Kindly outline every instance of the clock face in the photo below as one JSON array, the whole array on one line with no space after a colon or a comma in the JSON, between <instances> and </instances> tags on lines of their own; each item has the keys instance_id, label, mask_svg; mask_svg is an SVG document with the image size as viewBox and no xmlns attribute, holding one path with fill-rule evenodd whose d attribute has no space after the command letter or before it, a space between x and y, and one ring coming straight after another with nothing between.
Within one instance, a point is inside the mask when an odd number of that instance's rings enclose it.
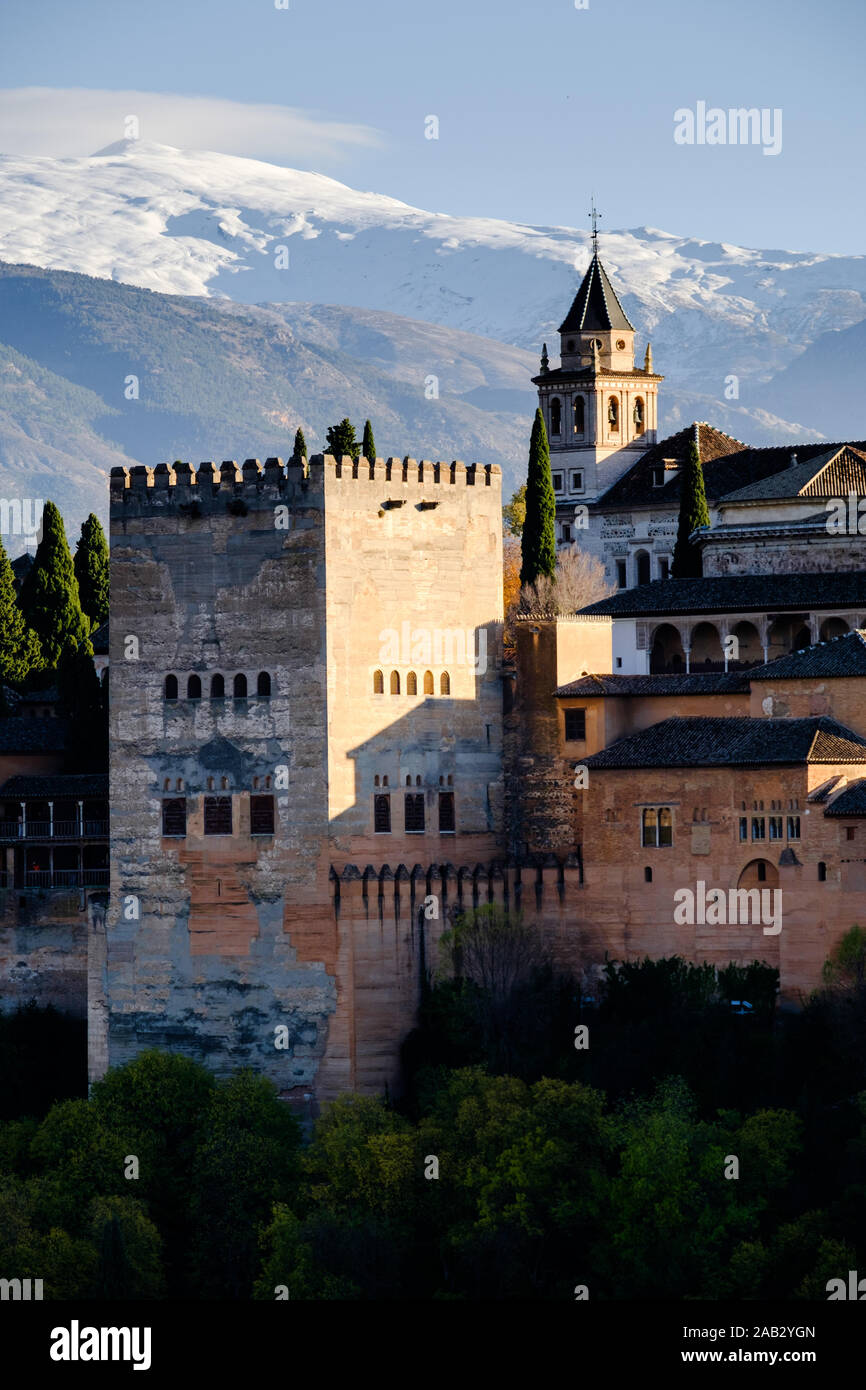
<instances>
[{"instance_id":1,"label":"clock face","mask_svg":"<svg viewBox=\"0 0 866 1390\"><path fill-rule=\"evenodd\" d=\"M617 350L624 350L626 345L624 340L620 339L616 343Z\"/></svg>"}]
</instances>

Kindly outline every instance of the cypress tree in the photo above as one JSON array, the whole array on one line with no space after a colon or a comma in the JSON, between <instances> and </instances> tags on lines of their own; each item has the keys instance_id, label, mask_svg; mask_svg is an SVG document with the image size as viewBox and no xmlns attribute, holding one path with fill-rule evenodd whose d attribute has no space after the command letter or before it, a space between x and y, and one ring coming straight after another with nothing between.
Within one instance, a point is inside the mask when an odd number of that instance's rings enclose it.
<instances>
[{"instance_id":1,"label":"cypress tree","mask_svg":"<svg viewBox=\"0 0 866 1390\"><path fill-rule=\"evenodd\" d=\"M294 442L292 460L296 462L303 458L307 458L307 451L305 439L302 429L299 427L296 432Z\"/></svg>"},{"instance_id":2,"label":"cypress tree","mask_svg":"<svg viewBox=\"0 0 866 1390\"><path fill-rule=\"evenodd\" d=\"M376 449L371 422L368 418L365 423L361 453L361 456L369 460L375 460L376 456Z\"/></svg>"},{"instance_id":3,"label":"cypress tree","mask_svg":"<svg viewBox=\"0 0 866 1390\"><path fill-rule=\"evenodd\" d=\"M526 510L521 539L522 561L520 579L521 585L535 582L541 574L553 578L556 570L555 521L555 501L551 474L548 439L541 410L537 408L530 441L528 474L526 488Z\"/></svg>"},{"instance_id":4,"label":"cypress tree","mask_svg":"<svg viewBox=\"0 0 866 1390\"><path fill-rule=\"evenodd\" d=\"M0 540L0 682L18 684L23 682L31 670L41 665L41 651L38 637L27 625L18 603L14 581L14 573L4 547Z\"/></svg>"},{"instance_id":5,"label":"cypress tree","mask_svg":"<svg viewBox=\"0 0 866 1390\"><path fill-rule=\"evenodd\" d=\"M75 649L83 642L89 647L89 622L82 611L77 581L61 515L55 504L49 500L45 503L42 516L42 538L37 549L33 567L29 572L22 587L21 606L26 621L40 639L45 665L51 669L56 667L64 646L70 642Z\"/></svg>"},{"instance_id":6,"label":"cypress tree","mask_svg":"<svg viewBox=\"0 0 866 1390\"><path fill-rule=\"evenodd\" d=\"M689 536L697 527L709 525L710 520L706 497L703 471L697 442L693 438L689 446L682 483L678 529L672 565L673 578L701 577L702 571L701 554L697 547L689 543Z\"/></svg>"},{"instance_id":7,"label":"cypress tree","mask_svg":"<svg viewBox=\"0 0 866 1390\"><path fill-rule=\"evenodd\" d=\"M345 455L357 461L360 451L360 444L356 441L354 428L349 419L344 417L340 424L328 428L327 433L328 452L338 461Z\"/></svg>"},{"instance_id":8,"label":"cypress tree","mask_svg":"<svg viewBox=\"0 0 866 1390\"><path fill-rule=\"evenodd\" d=\"M109 609L109 553L104 532L98 519L92 512L82 525L80 538L77 544L74 562L75 575L78 582L80 599L82 610L91 620L94 628L107 621Z\"/></svg>"},{"instance_id":9,"label":"cypress tree","mask_svg":"<svg viewBox=\"0 0 866 1390\"><path fill-rule=\"evenodd\" d=\"M82 642L77 649L70 642L62 649L57 670L57 684L70 724L65 770L70 773L108 771L108 732L107 711L92 655L88 650L90 642Z\"/></svg>"}]
</instances>

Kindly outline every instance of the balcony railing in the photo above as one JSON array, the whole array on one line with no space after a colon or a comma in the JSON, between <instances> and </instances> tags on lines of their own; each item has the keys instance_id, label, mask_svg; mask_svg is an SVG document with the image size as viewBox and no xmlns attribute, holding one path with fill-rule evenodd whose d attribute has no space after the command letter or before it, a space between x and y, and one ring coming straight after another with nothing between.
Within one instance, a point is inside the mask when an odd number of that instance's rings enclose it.
<instances>
[{"instance_id":1,"label":"balcony railing","mask_svg":"<svg viewBox=\"0 0 866 1390\"><path fill-rule=\"evenodd\" d=\"M74 869L65 870L61 869L38 871L27 871L23 876L23 882L20 886L24 888L47 889L109 886L109 869L105 867L80 870ZM11 875L7 874L3 876L6 882L0 886L10 886Z\"/></svg>"},{"instance_id":2,"label":"balcony railing","mask_svg":"<svg viewBox=\"0 0 866 1390\"><path fill-rule=\"evenodd\" d=\"M0 841L59 839L63 840L107 838L109 823L107 819L91 819L85 818L82 822L61 820L52 822L48 821L0 821Z\"/></svg>"}]
</instances>

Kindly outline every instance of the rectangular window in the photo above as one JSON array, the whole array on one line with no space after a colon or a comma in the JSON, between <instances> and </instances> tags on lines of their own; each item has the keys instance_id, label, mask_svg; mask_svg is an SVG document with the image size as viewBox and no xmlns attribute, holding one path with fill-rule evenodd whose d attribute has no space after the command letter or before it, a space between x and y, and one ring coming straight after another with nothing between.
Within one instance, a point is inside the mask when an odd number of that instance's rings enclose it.
<instances>
[{"instance_id":1,"label":"rectangular window","mask_svg":"<svg viewBox=\"0 0 866 1390\"><path fill-rule=\"evenodd\" d=\"M753 817L751 823L751 835L752 841L763 841L766 837L765 821L764 817Z\"/></svg>"},{"instance_id":2,"label":"rectangular window","mask_svg":"<svg viewBox=\"0 0 866 1390\"><path fill-rule=\"evenodd\" d=\"M744 816L739 819L739 837L740 841L748 841L748 818Z\"/></svg>"},{"instance_id":3,"label":"rectangular window","mask_svg":"<svg viewBox=\"0 0 866 1390\"><path fill-rule=\"evenodd\" d=\"M566 709L564 713L565 721L565 740L568 742L581 741L585 740L586 734L585 722L586 718L586 711L582 708L576 709Z\"/></svg>"},{"instance_id":4,"label":"rectangular window","mask_svg":"<svg viewBox=\"0 0 866 1390\"><path fill-rule=\"evenodd\" d=\"M419 793L405 793L405 833L423 833L425 828L424 801L424 792Z\"/></svg>"},{"instance_id":5,"label":"rectangular window","mask_svg":"<svg viewBox=\"0 0 866 1390\"><path fill-rule=\"evenodd\" d=\"M618 560L616 564L617 584L619 589L625 589L627 586L626 563L624 560Z\"/></svg>"},{"instance_id":6,"label":"rectangular window","mask_svg":"<svg viewBox=\"0 0 866 1390\"><path fill-rule=\"evenodd\" d=\"M252 835L273 835L275 826L274 797L269 795L259 795L250 797L250 829Z\"/></svg>"},{"instance_id":7,"label":"rectangular window","mask_svg":"<svg viewBox=\"0 0 866 1390\"><path fill-rule=\"evenodd\" d=\"M453 792L439 792L439 833L455 834L455 809Z\"/></svg>"},{"instance_id":8,"label":"rectangular window","mask_svg":"<svg viewBox=\"0 0 866 1390\"><path fill-rule=\"evenodd\" d=\"M846 826L846 840L851 841L855 839L856 831L856 827L852 826Z\"/></svg>"},{"instance_id":9,"label":"rectangular window","mask_svg":"<svg viewBox=\"0 0 866 1390\"><path fill-rule=\"evenodd\" d=\"M232 800L230 796L205 796L204 801L204 834L209 835L232 835Z\"/></svg>"},{"instance_id":10,"label":"rectangular window","mask_svg":"<svg viewBox=\"0 0 866 1390\"><path fill-rule=\"evenodd\" d=\"M659 579L666 580L670 578L670 560L666 557L661 557L658 562Z\"/></svg>"},{"instance_id":11,"label":"rectangular window","mask_svg":"<svg viewBox=\"0 0 866 1390\"><path fill-rule=\"evenodd\" d=\"M769 836L770 840L781 840L783 837L783 818L780 816L771 816L769 819Z\"/></svg>"},{"instance_id":12,"label":"rectangular window","mask_svg":"<svg viewBox=\"0 0 866 1390\"><path fill-rule=\"evenodd\" d=\"M391 832L391 801L390 794L377 794L374 798L374 833L381 834Z\"/></svg>"},{"instance_id":13,"label":"rectangular window","mask_svg":"<svg viewBox=\"0 0 866 1390\"><path fill-rule=\"evenodd\" d=\"M672 845L672 814L670 808L662 807L659 811L659 820L658 843L660 847Z\"/></svg>"},{"instance_id":14,"label":"rectangular window","mask_svg":"<svg viewBox=\"0 0 866 1390\"><path fill-rule=\"evenodd\" d=\"M571 525L567 523L563 523L561 529L561 539L565 542L569 542L572 540Z\"/></svg>"},{"instance_id":15,"label":"rectangular window","mask_svg":"<svg viewBox=\"0 0 866 1390\"><path fill-rule=\"evenodd\" d=\"M552 472L552 483L554 492L561 492L563 489L563 473L558 471Z\"/></svg>"},{"instance_id":16,"label":"rectangular window","mask_svg":"<svg viewBox=\"0 0 866 1390\"><path fill-rule=\"evenodd\" d=\"M653 470L653 485L656 487L662 487L665 483L665 471L664 467L655 467Z\"/></svg>"},{"instance_id":17,"label":"rectangular window","mask_svg":"<svg viewBox=\"0 0 866 1390\"><path fill-rule=\"evenodd\" d=\"M573 470L571 474L571 487L573 491L582 491L584 487L584 475L582 470Z\"/></svg>"},{"instance_id":18,"label":"rectangular window","mask_svg":"<svg viewBox=\"0 0 866 1390\"><path fill-rule=\"evenodd\" d=\"M787 838L790 840L800 840L800 816L787 816Z\"/></svg>"},{"instance_id":19,"label":"rectangular window","mask_svg":"<svg viewBox=\"0 0 866 1390\"><path fill-rule=\"evenodd\" d=\"M162 836L167 837L186 837L186 798L175 798L162 801Z\"/></svg>"}]
</instances>

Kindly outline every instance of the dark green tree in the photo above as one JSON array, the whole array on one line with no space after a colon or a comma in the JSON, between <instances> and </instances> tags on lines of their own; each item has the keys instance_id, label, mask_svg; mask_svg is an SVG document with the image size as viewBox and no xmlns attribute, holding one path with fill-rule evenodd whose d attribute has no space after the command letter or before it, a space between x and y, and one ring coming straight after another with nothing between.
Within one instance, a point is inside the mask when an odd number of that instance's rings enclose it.
<instances>
[{"instance_id":1,"label":"dark green tree","mask_svg":"<svg viewBox=\"0 0 866 1390\"><path fill-rule=\"evenodd\" d=\"M307 448L304 435L302 429L299 427L296 432L294 440L292 459L295 462L307 457Z\"/></svg>"},{"instance_id":2,"label":"dark green tree","mask_svg":"<svg viewBox=\"0 0 866 1390\"><path fill-rule=\"evenodd\" d=\"M107 620L109 611L109 552L104 532L97 517L92 512L82 525L80 538L77 544L74 562L75 575L78 582L81 608L90 619L95 629Z\"/></svg>"},{"instance_id":3,"label":"dark green tree","mask_svg":"<svg viewBox=\"0 0 866 1390\"><path fill-rule=\"evenodd\" d=\"M360 446L355 437L355 429L348 418L344 418L339 424L328 428L326 437L328 446L327 452L339 461L344 456L348 456L355 460L359 458Z\"/></svg>"},{"instance_id":4,"label":"dark green tree","mask_svg":"<svg viewBox=\"0 0 866 1390\"><path fill-rule=\"evenodd\" d=\"M14 572L5 550L0 541L0 682L18 684L24 681L30 671L41 664L41 650L38 637L27 625L19 606L14 583Z\"/></svg>"},{"instance_id":5,"label":"dark green tree","mask_svg":"<svg viewBox=\"0 0 866 1390\"><path fill-rule=\"evenodd\" d=\"M367 418L364 429L361 456L369 460L375 460L376 456L376 449L371 422Z\"/></svg>"},{"instance_id":6,"label":"dark green tree","mask_svg":"<svg viewBox=\"0 0 866 1390\"><path fill-rule=\"evenodd\" d=\"M702 466L697 442L693 439L689 446L682 483L678 530L673 559L672 572L674 578L700 577L702 573L700 550L689 542L689 536L697 527L709 526L710 520L707 504Z\"/></svg>"},{"instance_id":7,"label":"dark green tree","mask_svg":"<svg viewBox=\"0 0 866 1390\"><path fill-rule=\"evenodd\" d=\"M76 650L82 642L89 646L89 622L82 611L78 585L61 515L56 505L49 500L45 502L42 518L42 537L36 552L34 563L22 586L21 605L25 619L41 640L44 662L50 670L56 667L64 647L69 643Z\"/></svg>"},{"instance_id":8,"label":"dark green tree","mask_svg":"<svg viewBox=\"0 0 866 1390\"><path fill-rule=\"evenodd\" d=\"M70 736L67 742L66 771L71 772L108 771L108 744L107 709L88 642L82 642L76 650L70 643L62 651L57 668L58 689L70 722Z\"/></svg>"},{"instance_id":9,"label":"dark green tree","mask_svg":"<svg viewBox=\"0 0 866 1390\"><path fill-rule=\"evenodd\" d=\"M522 545L521 585L533 583L542 575L553 578L556 568L555 523L555 501L550 466L549 445L540 407L536 412L531 435L528 472L525 497L526 509L521 539Z\"/></svg>"}]
</instances>

